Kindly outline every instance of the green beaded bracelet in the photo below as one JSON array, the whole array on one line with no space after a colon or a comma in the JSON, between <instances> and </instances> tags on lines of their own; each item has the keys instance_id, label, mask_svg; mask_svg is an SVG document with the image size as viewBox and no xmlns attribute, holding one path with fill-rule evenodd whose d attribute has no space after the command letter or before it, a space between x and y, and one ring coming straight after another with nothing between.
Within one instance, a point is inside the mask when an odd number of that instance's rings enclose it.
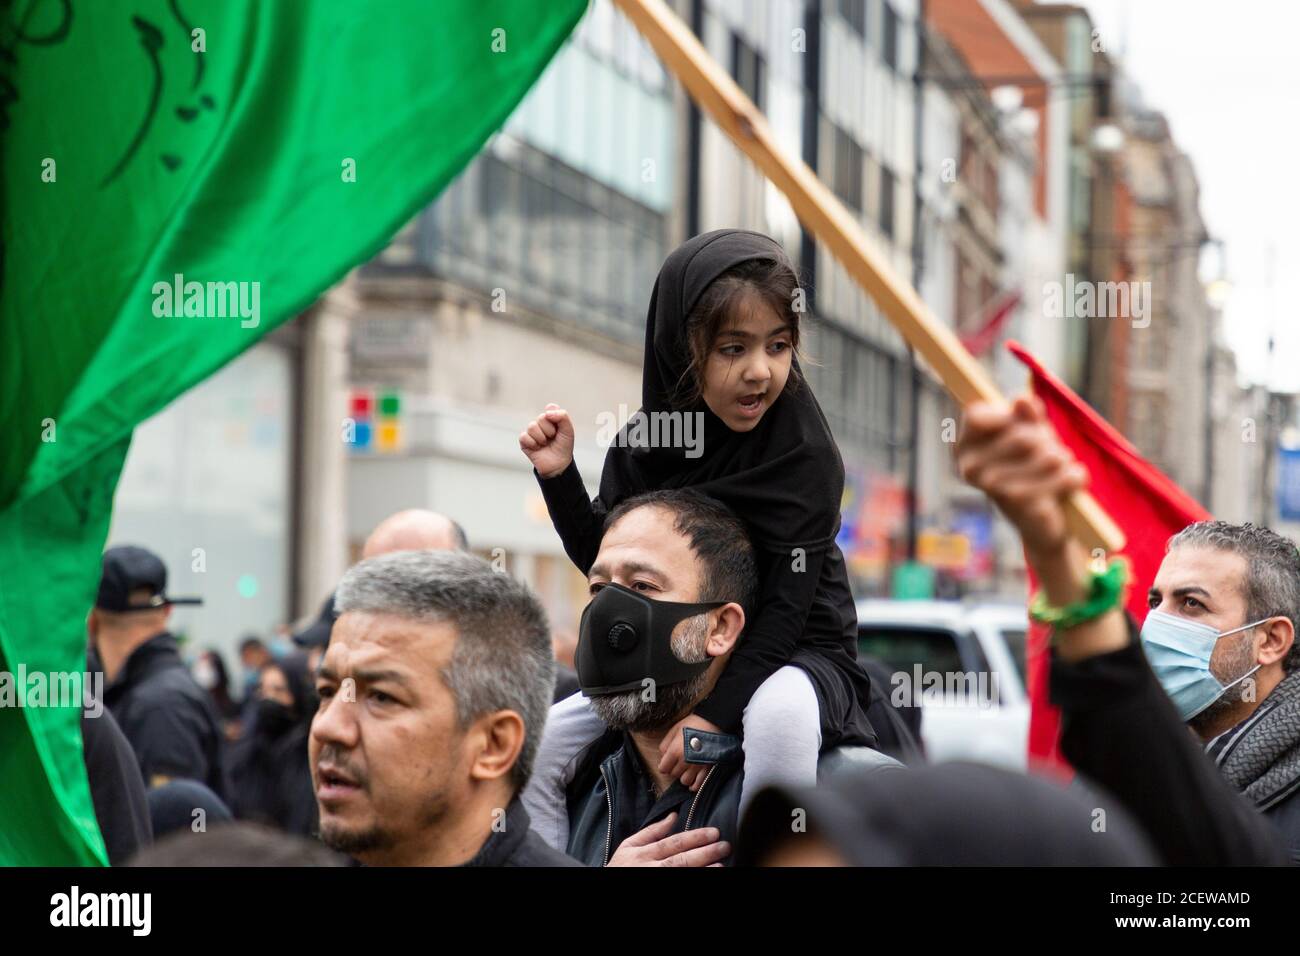
<instances>
[{"instance_id":1,"label":"green beaded bracelet","mask_svg":"<svg viewBox=\"0 0 1300 956\"><path fill-rule=\"evenodd\" d=\"M1056 630L1066 630L1095 619L1112 609L1123 605L1129 579L1130 564L1124 556L1118 556L1111 560L1104 571L1091 570L1088 595L1085 600L1062 607L1054 607L1048 604L1041 589L1033 598L1029 606L1029 616L1034 620L1051 626Z\"/></svg>"}]
</instances>

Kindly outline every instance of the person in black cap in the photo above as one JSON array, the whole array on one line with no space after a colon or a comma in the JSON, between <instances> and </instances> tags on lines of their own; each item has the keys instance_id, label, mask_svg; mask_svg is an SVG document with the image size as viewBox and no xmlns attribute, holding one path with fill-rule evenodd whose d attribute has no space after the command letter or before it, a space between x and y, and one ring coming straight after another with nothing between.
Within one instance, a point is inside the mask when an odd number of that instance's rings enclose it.
<instances>
[{"instance_id":1,"label":"person in black cap","mask_svg":"<svg viewBox=\"0 0 1300 956\"><path fill-rule=\"evenodd\" d=\"M198 598L173 598L166 594L167 568L155 554L140 547L120 546L106 550L97 601L88 618L88 636L105 674L104 700L134 750L146 786L151 788L175 779L191 779L203 783L222 799L226 799L224 740L218 715L208 695L195 681L179 655L176 640L166 628L173 604L201 604Z\"/></svg>"},{"instance_id":2,"label":"person in black cap","mask_svg":"<svg viewBox=\"0 0 1300 956\"><path fill-rule=\"evenodd\" d=\"M334 593L325 600L317 617L309 624L293 634L292 639L306 654L306 672L313 675L328 646L333 625L338 616L335 606Z\"/></svg>"}]
</instances>

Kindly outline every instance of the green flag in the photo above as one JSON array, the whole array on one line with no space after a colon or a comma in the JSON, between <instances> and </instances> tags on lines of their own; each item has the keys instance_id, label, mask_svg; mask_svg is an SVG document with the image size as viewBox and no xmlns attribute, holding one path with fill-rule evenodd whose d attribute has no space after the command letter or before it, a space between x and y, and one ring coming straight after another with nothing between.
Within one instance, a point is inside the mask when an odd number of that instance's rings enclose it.
<instances>
[{"instance_id":1,"label":"green flag","mask_svg":"<svg viewBox=\"0 0 1300 956\"><path fill-rule=\"evenodd\" d=\"M82 761L79 706L36 695L32 674L78 674L85 669L85 614L93 601L113 495L133 427L306 307L348 269L371 256L463 167L518 103L579 20L587 0L274 0L132 0L13 0L0 4L0 154L4 176L0 218L0 640L0 666L13 693L20 666L29 676L7 703L0 679L0 864L84 864L105 861Z\"/></svg>"}]
</instances>

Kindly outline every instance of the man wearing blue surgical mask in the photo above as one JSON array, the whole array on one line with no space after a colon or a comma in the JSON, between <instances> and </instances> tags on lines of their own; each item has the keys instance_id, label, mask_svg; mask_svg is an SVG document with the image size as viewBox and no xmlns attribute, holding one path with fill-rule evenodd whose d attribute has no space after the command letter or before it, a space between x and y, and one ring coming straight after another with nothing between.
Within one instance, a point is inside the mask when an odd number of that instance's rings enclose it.
<instances>
[{"instance_id":1,"label":"man wearing blue surgical mask","mask_svg":"<svg viewBox=\"0 0 1300 956\"><path fill-rule=\"evenodd\" d=\"M1295 853L1300 846L1300 672L1300 648L1295 641L1295 621L1300 618L1300 555L1292 541L1267 529L1208 520L1191 525L1170 540L1166 556L1148 593L1150 610L1142 630L1143 649L1161 685L1228 781L1284 830Z\"/></svg>"},{"instance_id":2,"label":"man wearing blue surgical mask","mask_svg":"<svg viewBox=\"0 0 1300 956\"><path fill-rule=\"evenodd\" d=\"M988 495L1017 530L1040 587L1030 605L1030 615L1051 628L1049 695L1061 713L1060 751L1078 772L1116 796L1147 832L1163 861L1172 865L1256 865L1300 859L1300 667L1296 668L1295 623L1300 616L1300 557L1293 542L1264 529L1213 522L1192 525L1173 538L1154 582L1132 581L1122 560L1098 568L1067 522L1064 501L1087 484L1088 474L1056 437L1041 400L1025 395L1008 405L976 404L967 408L955 451L961 477ZM1126 588L1149 588L1150 611L1141 630L1124 610Z\"/></svg>"},{"instance_id":3,"label":"man wearing blue surgical mask","mask_svg":"<svg viewBox=\"0 0 1300 956\"><path fill-rule=\"evenodd\" d=\"M1296 646L1293 618L1300 615L1300 558L1293 543L1268 529L1208 520L1190 526L1171 539L1166 556L1148 594L1151 611L1142 630L1144 649L1160 682L1194 732L1209 742L1249 718L1292 673L1300 691L1300 647Z\"/></svg>"}]
</instances>

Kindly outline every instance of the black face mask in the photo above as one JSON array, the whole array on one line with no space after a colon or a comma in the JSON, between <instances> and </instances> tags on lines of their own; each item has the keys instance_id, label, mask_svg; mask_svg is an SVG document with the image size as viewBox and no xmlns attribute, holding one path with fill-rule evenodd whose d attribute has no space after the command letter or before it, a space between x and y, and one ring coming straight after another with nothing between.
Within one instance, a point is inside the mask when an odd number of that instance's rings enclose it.
<instances>
[{"instance_id":1,"label":"black face mask","mask_svg":"<svg viewBox=\"0 0 1300 956\"><path fill-rule=\"evenodd\" d=\"M255 724L257 731L267 737L274 738L280 737L294 725L294 715L291 709L278 701L263 698L257 702Z\"/></svg>"},{"instance_id":2,"label":"black face mask","mask_svg":"<svg viewBox=\"0 0 1300 956\"><path fill-rule=\"evenodd\" d=\"M578 680L583 693L589 696L610 694L643 688L648 678L658 687L689 680L708 668L711 659L696 663L684 663L671 651L671 635L677 624L685 619L722 606L729 602L685 603L654 600L617 584L603 586L583 612L575 661Z\"/></svg>"}]
</instances>

